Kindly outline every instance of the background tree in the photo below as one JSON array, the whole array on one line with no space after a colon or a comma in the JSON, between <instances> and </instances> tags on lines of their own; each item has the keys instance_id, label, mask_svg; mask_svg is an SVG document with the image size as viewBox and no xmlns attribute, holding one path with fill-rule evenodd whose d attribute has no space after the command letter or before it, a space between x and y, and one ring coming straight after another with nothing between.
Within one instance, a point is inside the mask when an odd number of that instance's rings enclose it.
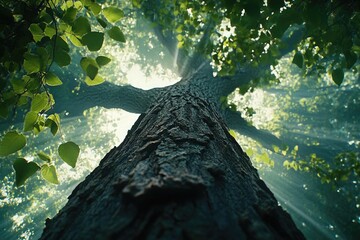
<instances>
[{"instance_id":1,"label":"background tree","mask_svg":"<svg viewBox=\"0 0 360 240\"><path fill-rule=\"evenodd\" d=\"M246 2L236 3L229 2L213 3L184 3L174 4L170 2L155 2L158 8L154 8L153 1L148 2L134 3L148 19L155 23L155 32L162 44L166 46L177 61L179 70L183 78L188 77L200 68L209 75L211 71L207 64L211 62L214 70L219 72L209 88L210 101L214 102L221 113L231 127L260 141L264 146L276 152L287 149L281 145L286 142L290 149L305 155L316 152L324 155L325 151L320 151L318 146L299 146L288 139L280 139L269 133L248 125L239 113L231 111L234 107L225 97L238 86L242 93L275 79L268 70L275 67L274 61L297 47L299 51L293 58L294 63L312 73L322 74L325 66L334 80L339 84L344 79L339 68L349 61L349 67L356 72L357 66L353 57L357 52L358 41L356 19L358 14L355 10L349 14L344 14L348 8L355 9L359 8L354 1L349 5L341 3L322 3L321 7L326 6L327 26L324 30L310 9L317 8L312 2L301 2L286 3L269 1L267 6L261 2L255 3ZM60 94L61 104L58 111L66 109L67 102L78 103L70 106L77 106L73 111L79 113L90 106L121 107L134 112L143 112L161 90L157 89L146 91L127 86L115 86L109 82L96 87L88 88L81 86L75 96L71 94L67 96ZM348 170L333 171L333 166L326 161L322 165L318 155L306 161L285 161L284 166L295 169L302 167L317 171L321 175L323 180L338 178L352 175L357 176L358 162L355 154ZM347 34L340 39L330 41L326 38L333 27L340 24L346 27ZM349 147L342 144L332 152L328 151L326 158ZM229 32L235 27L234 33L226 36L221 28L227 27ZM351 46L342 43L343 39L351 38ZM138 100L133 102L128 96L135 96ZM72 89L76 85L75 81L68 89ZM310 59L316 55L318 61ZM214 8L220 11L207 11ZM212 61L206 56L212 56ZM305 28L301 24L305 21ZM292 14L300 12L305 14ZM208 12L214 13L209 16ZM347 50L351 53L346 55ZM272 146L277 144L278 148ZM288 29L292 22L292 27ZM181 47L177 50L176 46Z\"/></svg>"}]
</instances>

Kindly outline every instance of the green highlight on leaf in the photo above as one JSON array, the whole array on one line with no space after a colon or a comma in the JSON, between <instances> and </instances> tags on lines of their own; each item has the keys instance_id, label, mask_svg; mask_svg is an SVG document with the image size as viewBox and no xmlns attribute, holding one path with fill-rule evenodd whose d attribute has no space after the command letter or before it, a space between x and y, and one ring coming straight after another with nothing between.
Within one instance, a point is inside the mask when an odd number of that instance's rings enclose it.
<instances>
[{"instance_id":1,"label":"green highlight on leaf","mask_svg":"<svg viewBox=\"0 0 360 240\"><path fill-rule=\"evenodd\" d=\"M51 72L47 72L45 76L45 81L47 85L52 86L57 86L62 85L62 82L55 74Z\"/></svg>"},{"instance_id":2,"label":"green highlight on leaf","mask_svg":"<svg viewBox=\"0 0 360 240\"><path fill-rule=\"evenodd\" d=\"M26 145L26 138L24 135L19 133L15 131L10 131L9 133L8 131L0 142L0 157L6 156L16 152L21 149Z\"/></svg>"},{"instance_id":3,"label":"green highlight on leaf","mask_svg":"<svg viewBox=\"0 0 360 240\"><path fill-rule=\"evenodd\" d=\"M32 131L36 122L37 122L38 116L38 112L30 111L25 115L23 131L25 132L28 131Z\"/></svg>"},{"instance_id":4,"label":"green highlight on leaf","mask_svg":"<svg viewBox=\"0 0 360 240\"><path fill-rule=\"evenodd\" d=\"M122 31L121 31L119 27L115 26L113 27L109 30L108 29L107 33L109 36L111 38L117 41L124 43L126 42L125 37Z\"/></svg>"},{"instance_id":5,"label":"green highlight on leaf","mask_svg":"<svg viewBox=\"0 0 360 240\"><path fill-rule=\"evenodd\" d=\"M90 51L99 51L102 46L104 38L104 34L100 32L90 32L83 36L82 40L83 44L87 46Z\"/></svg>"},{"instance_id":6,"label":"green highlight on leaf","mask_svg":"<svg viewBox=\"0 0 360 240\"><path fill-rule=\"evenodd\" d=\"M230 135L235 139L236 139L236 132L234 130L230 129L229 132Z\"/></svg>"},{"instance_id":7,"label":"green highlight on leaf","mask_svg":"<svg viewBox=\"0 0 360 240\"><path fill-rule=\"evenodd\" d=\"M50 163L52 159L50 158L52 157L42 151L41 151L37 153L37 156L42 160L46 162L49 162Z\"/></svg>"},{"instance_id":8,"label":"green highlight on leaf","mask_svg":"<svg viewBox=\"0 0 360 240\"><path fill-rule=\"evenodd\" d=\"M55 167L56 166L44 164L41 168L41 174L44 179L49 182L55 184L59 184L59 179L58 181L57 173Z\"/></svg>"},{"instance_id":9,"label":"green highlight on leaf","mask_svg":"<svg viewBox=\"0 0 360 240\"><path fill-rule=\"evenodd\" d=\"M18 187L24 184L27 179L37 172L41 168L34 162L29 162L27 161L23 158L19 158L14 161L13 166L15 170L16 174L16 180L15 182L17 187Z\"/></svg>"},{"instance_id":10,"label":"green highlight on leaf","mask_svg":"<svg viewBox=\"0 0 360 240\"><path fill-rule=\"evenodd\" d=\"M103 9L103 14L108 21L112 23L114 23L118 21L119 20L124 17L124 15L123 11L115 7L108 7Z\"/></svg>"},{"instance_id":11,"label":"green highlight on leaf","mask_svg":"<svg viewBox=\"0 0 360 240\"><path fill-rule=\"evenodd\" d=\"M90 9L94 14L96 16L100 13L101 9L101 6L98 4L94 2L90 1L86 1L88 6L89 6Z\"/></svg>"},{"instance_id":12,"label":"green highlight on leaf","mask_svg":"<svg viewBox=\"0 0 360 240\"><path fill-rule=\"evenodd\" d=\"M62 144L58 147L58 151L59 155L63 161L72 167L75 168L77 160L79 155L80 149L78 145L73 142L70 141Z\"/></svg>"},{"instance_id":13,"label":"green highlight on leaf","mask_svg":"<svg viewBox=\"0 0 360 240\"><path fill-rule=\"evenodd\" d=\"M50 26L46 26L44 32L45 36L49 36L47 37L52 38L56 33L56 31L54 27Z\"/></svg>"},{"instance_id":14,"label":"green highlight on leaf","mask_svg":"<svg viewBox=\"0 0 360 240\"><path fill-rule=\"evenodd\" d=\"M90 77L86 76L85 81L85 83L89 86L93 86L98 85L104 82L105 81L101 76L97 75L94 79L90 79Z\"/></svg>"},{"instance_id":15,"label":"green highlight on leaf","mask_svg":"<svg viewBox=\"0 0 360 240\"><path fill-rule=\"evenodd\" d=\"M342 69L341 68L337 68L333 70L331 75L332 77L332 79L339 87L343 81L344 75L344 73Z\"/></svg>"},{"instance_id":16,"label":"green highlight on leaf","mask_svg":"<svg viewBox=\"0 0 360 240\"><path fill-rule=\"evenodd\" d=\"M79 47L83 46L83 45L80 38L77 37L71 34L66 34L68 38L74 46Z\"/></svg>"}]
</instances>

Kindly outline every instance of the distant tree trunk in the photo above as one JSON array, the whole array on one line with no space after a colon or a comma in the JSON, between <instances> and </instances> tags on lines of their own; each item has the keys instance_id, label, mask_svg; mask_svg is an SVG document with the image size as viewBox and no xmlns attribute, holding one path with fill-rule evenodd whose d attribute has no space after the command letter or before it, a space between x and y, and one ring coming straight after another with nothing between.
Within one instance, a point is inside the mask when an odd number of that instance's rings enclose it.
<instances>
[{"instance_id":1,"label":"distant tree trunk","mask_svg":"<svg viewBox=\"0 0 360 240\"><path fill-rule=\"evenodd\" d=\"M216 111L214 106L205 100L199 89L181 83L170 87L159 98L136 122L121 145L111 150L104 158L99 165L72 193L67 204L52 220L48 220L41 239L197 239L304 239L303 235L296 227L288 213L283 211L270 191L259 177L249 158L229 133L227 127Z\"/></svg>"}]
</instances>

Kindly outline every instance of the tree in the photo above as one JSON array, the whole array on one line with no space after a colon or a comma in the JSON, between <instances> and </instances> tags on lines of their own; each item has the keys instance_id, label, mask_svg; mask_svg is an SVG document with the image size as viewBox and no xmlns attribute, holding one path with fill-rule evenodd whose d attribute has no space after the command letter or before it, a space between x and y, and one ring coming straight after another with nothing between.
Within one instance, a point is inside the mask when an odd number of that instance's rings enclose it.
<instances>
[{"instance_id":1,"label":"tree","mask_svg":"<svg viewBox=\"0 0 360 240\"><path fill-rule=\"evenodd\" d=\"M99 166L87 179L74 190L65 208L52 220L47 223L42 239L85 239L91 237L97 239L150 239L154 238L165 239L217 239L221 238L234 239L250 238L255 239L303 239L302 235L296 228L288 214L279 207L274 197L252 167L249 159L229 133L227 128L213 104L205 99L200 85L185 81L163 91L156 103L151 106L139 118L121 146L108 153Z\"/></svg>"},{"instance_id":2,"label":"tree","mask_svg":"<svg viewBox=\"0 0 360 240\"><path fill-rule=\"evenodd\" d=\"M253 3L246 1L240 3L228 1L220 2L198 3L194 2L174 4L167 1L161 2L157 1L154 8L154 1L144 2L134 1L134 5L140 8L146 17L155 24L155 32L160 42L166 46L175 59L183 80L176 86L164 89L156 89L145 91L128 86L115 86L109 83L105 83L88 89L84 87L74 96L70 95L70 101L78 103L74 109L68 108L70 112L80 112L84 109L96 105L108 107L122 107L128 110L141 113L149 109L133 130L134 135L137 131L136 127L142 124L145 118L151 123L151 110L159 108L158 116L167 116L161 111L171 112L170 108L157 103L161 99L166 103L171 102L178 97L176 104L185 102L183 107L175 108L174 114L184 119L190 118L195 122L199 132L193 141L191 136L194 129L189 128L190 124L185 124L175 125L175 133L171 133L170 125L163 138L161 131L149 135L155 137L155 143L151 140L136 146L150 155L156 153L159 147L164 147L160 143L169 144L164 146L165 152L178 145L182 148L183 143L190 142L197 146L197 142L201 146L214 143L219 138L226 135L229 141L230 136L224 132L212 131L220 134L204 142L197 137L201 136L206 139L206 135L202 131L204 127L201 123L209 125L206 121L202 123L201 112L196 111L197 107L193 106L197 101L204 102L202 107L211 106L205 116L221 115L227 122L230 127L242 133L257 138L265 147L272 149L274 145L282 145L283 141L271 134L248 125L239 113L231 110L232 106L225 101L218 101L222 97L226 96L236 88L249 89L249 85L254 86L260 81L253 81L260 78L269 82L268 73L269 69L276 60L298 47L299 51L295 54L293 62L300 67L304 67L309 72L315 70L320 74L324 70L322 63L330 64L330 72L335 83L340 85L343 80L343 68L341 64L345 63L347 68L351 69L355 66L354 57L358 51L356 45L358 40L352 24L358 16L356 13L349 15L344 24L350 26L348 29L351 43L338 48L342 43L337 37L333 38L328 41L322 36L317 35L317 30L321 29L324 23L322 19L313 18L313 13L308 9L313 9L310 1L302 5L295 2L287 6L283 1L268 1L268 6L262 5L262 1L257 1ZM129 176L121 177L117 185L124 202L135 202L133 206L139 206L143 203L159 202L166 188L175 198L186 199L195 192L202 192L191 201L207 201L201 193L210 192L210 188L212 194L218 194L211 186L213 178L214 184L220 177L224 183L234 179L231 173L227 173L227 169L233 167L221 168L196 165L192 167L184 166L183 172L177 173L173 164L177 163L177 154L173 163L158 163L153 165L145 160L140 164L141 154L138 158L133 150L136 161L125 168ZM259 215L264 216L263 221L267 222L267 216L273 211L279 214L279 219L287 219L286 214L280 213L274 200L253 171L249 170L248 176L243 179L252 179L255 185L247 184L241 185L240 189L244 188L256 195L260 195L265 192L265 197L253 197L259 201L259 207L254 207ZM99 181L94 179L97 175L104 175L105 171L100 167L72 196L71 200L61 216L67 216L72 220L74 216L70 214L78 203L78 199L84 198L96 204L100 199L93 199L94 192L92 188L85 187L86 184L93 185ZM324 33L327 37L334 29L334 25L338 27L337 17L343 16L340 12L349 7L348 5L342 6L327 4L327 11L333 13L331 17L332 23ZM244 214L249 216L234 215L234 219L242 219L242 226L249 225L260 221L253 215L250 205L245 205L241 207L250 213ZM216 42L211 39L227 24L229 28L235 26L238 31L229 37L221 38ZM150 222L157 218L167 217L168 207L164 207L165 211L156 208L145 211ZM185 153L179 152L180 167L184 153L184 162L188 163L188 153L192 151L186 148ZM288 19L298 9L304 10L303 18ZM221 120L211 116L210 125L215 128L218 124L222 125ZM112 169L108 162L115 160L109 157L104 159L101 166L106 165L106 169ZM294 227L290 222L290 226L285 227L291 231L283 234L296 236ZM211 15L204 15L203 13L215 7L220 10ZM67 230L67 227L49 223L49 226L54 226L54 233L63 227ZM317 57L322 59L313 59L311 52L320 47ZM137 170L145 172L149 179L137 175ZM157 229L148 230L148 226L144 226L144 234L149 234ZM196 236L194 232L187 230L180 234ZM217 76L213 78L212 62L217 70ZM245 169L251 169L247 160L242 162ZM250 234L252 226L243 230L244 234ZM194 39L198 39L196 47L189 46ZM217 162L212 154L206 161ZM243 9L242 17L234 9ZM305 146L300 146L301 150L305 149L305 154L310 152ZM263 207L268 204L273 206L268 210L264 210ZM192 117L195 110L198 114L199 119ZM183 15L176 21L172 21L178 14ZM196 23L197 19L193 16L200 16L200 24ZM167 126L165 121L161 121L159 127L163 125ZM183 25L181 19L190 20ZM136 96L137 100L129 99L129 96ZM163 228L165 233L172 226ZM270 26L263 23L269 19ZM128 150L124 143L122 151ZM176 200L174 208L180 207ZM281 233L269 231L276 236ZM231 23L223 22L227 17ZM170 144L174 139L181 141ZM224 191L232 192L230 183L229 189ZM134 171L127 168L131 166L134 167ZM213 57L213 61L209 60L209 55ZM125 97L118 93L127 93ZM107 96L106 100L98 96ZM194 153L194 158L201 159ZM322 58L322 54L330 56ZM181 95L189 99L181 99ZM269 204L265 199L271 199ZM235 226L230 221L229 226ZM156 138L162 139L157 143ZM224 127L217 127L217 129L224 129ZM174 46L180 47L177 51ZM237 213L239 208L234 207ZM267 10L272 9L273 14ZM200 208L205 205L198 204ZM190 223L197 225L196 221ZM259 238L268 237L260 235ZM285 21L285 26L280 25ZM150 134L143 133L146 137ZM131 134L127 139L132 139ZM58 221L63 221L60 216ZM358 6L354 2L352 6ZM60 112L62 106L58 106ZM224 146L220 142L218 146ZM234 149L238 148L230 144ZM202 170L204 166L208 170ZM106 194L114 190L110 189ZM218 224L214 220L215 227ZM184 229L188 226L184 223ZM187 95L190 90L190 97ZM114 150L115 153L121 150ZM330 41L330 46L326 45ZM62 103L67 103L65 99ZM291 141L291 145L296 146ZM219 197L219 202L223 201ZM73 233L69 231L69 236ZM151 174L147 175L148 170ZM178 178L176 174L180 174ZM279 226L280 230L283 226Z\"/></svg>"}]
</instances>

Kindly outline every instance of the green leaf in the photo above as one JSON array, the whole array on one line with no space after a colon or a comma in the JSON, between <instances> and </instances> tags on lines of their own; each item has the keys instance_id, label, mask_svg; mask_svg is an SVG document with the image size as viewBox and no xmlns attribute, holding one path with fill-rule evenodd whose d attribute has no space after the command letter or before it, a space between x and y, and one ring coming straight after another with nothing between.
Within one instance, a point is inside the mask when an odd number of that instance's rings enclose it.
<instances>
[{"instance_id":1,"label":"green leaf","mask_svg":"<svg viewBox=\"0 0 360 240\"><path fill-rule=\"evenodd\" d=\"M45 126L50 127L51 133L55 136L58 131L60 127L60 119L59 115L55 113L56 114L52 114L47 118L45 122Z\"/></svg>"},{"instance_id":2,"label":"green leaf","mask_svg":"<svg viewBox=\"0 0 360 240\"><path fill-rule=\"evenodd\" d=\"M59 146L58 149L59 156L61 157L63 161L72 167L75 168L77 160L79 155L80 149L78 145L73 142L69 141L69 142L64 143Z\"/></svg>"},{"instance_id":3,"label":"green leaf","mask_svg":"<svg viewBox=\"0 0 360 240\"><path fill-rule=\"evenodd\" d=\"M46 26L44 32L45 36L48 36L50 39L53 38L53 37L56 33L56 29L54 27L50 26Z\"/></svg>"},{"instance_id":4,"label":"green leaf","mask_svg":"<svg viewBox=\"0 0 360 240\"><path fill-rule=\"evenodd\" d=\"M55 40L56 45L55 47L56 51L62 51L60 50L67 52L69 52L70 49L68 44L67 43L62 37L56 36L56 40ZM55 54L56 56L56 53Z\"/></svg>"},{"instance_id":5,"label":"green leaf","mask_svg":"<svg viewBox=\"0 0 360 240\"><path fill-rule=\"evenodd\" d=\"M94 79L96 76L98 72L98 67L95 66L91 64L89 64L86 70L86 73L88 77L92 80L94 80Z\"/></svg>"},{"instance_id":6,"label":"green leaf","mask_svg":"<svg viewBox=\"0 0 360 240\"><path fill-rule=\"evenodd\" d=\"M19 158L14 161L13 166L15 170L16 174L16 186L18 187L24 184L27 179L37 172L40 168L35 162L28 162L23 158Z\"/></svg>"},{"instance_id":7,"label":"green leaf","mask_svg":"<svg viewBox=\"0 0 360 240\"><path fill-rule=\"evenodd\" d=\"M83 46L82 41L81 43L81 38L75 36L71 34L66 34L68 38L74 46L79 47Z\"/></svg>"},{"instance_id":8,"label":"green leaf","mask_svg":"<svg viewBox=\"0 0 360 240\"><path fill-rule=\"evenodd\" d=\"M93 58L87 57L83 57L80 61L80 65L84 72L85 70L85 73L89 65L93 65L97 67L98 67L97 63Z\"/></svg>"},{"instance_id":9,"label":"green leaf","mask_svg":"<svg viewBox=\"0 0 360 240\"><path fill-rule=\"evenodd\" d=\"M108 27L107 26L107 23L103 20L100 18L98 17L96 18L99 24L104 28Z\"/></svg>"},{"instance_id":10,"label":"green leaf","mask_svg":"<svg viewBox=\"0 0 360 240\"><path fill-rule=\"evenodd\" d=\"M0 117L4 119L6 119L8 116L9 111L8 113L8 107L6 103L2 102L0 104Z\"/></svg>"},{"instance_id":11,"label":"green leaf","mask_svg":"<svg viewBox=\"0 0 360 240\"><path fill-rule=\"evenodd\" d=\"M86 45L90 51L99 51L102 46L104 38L104 34L100 32L90 32L83 36L82 40L84 45Z\"/></svg>"},{"instance_id":12,"label":"green leaf","mask_svg":"<svg viewBox=\"0 0 360 240\"><path fill-rule=\"evenodd\" d=\"M41 168L41 174L44 179L51 183L55 184L59 184L59 182L56 171L55 166L51 165L44 164Z\"/></svg>"},{"instance_id":13,"label":"green leaf","mask_svg":"<svg viewBox=\"0 0 360 240\"><path fill-rule=\"evenodd\" d=\"M48 65L49 61L49 55L47 51L44 47L38 47L36 51L38 56L39 56L40 60L40 69L41 71L45 71Z\"/></svg>"},{"instance_id":14,"label":"green leaf","mask_svg":"<svg viewBox=\"0 0 360 240\"><path fill-rule=\"evenodd\" d=\"M72 24L74 21L76 17L77 11L77 9L73 7L71 7L67 9L62 19L64 21L69 24Z\"/></svg>"},{"instance_id":15,"label":"green leaf","mask_svg":"<svg viewBox=\"0 0 360 240\"><path fill-rule=\"evenodd\" d=\"M34 126L34 125L37 121L38 117L38 112L30 111L25 115L23 130L24 132L33 130Z\"/></svg>"},{"instance_id":16,"label":"green leaf","mask_svg":"<svg viewBox=\"0 0 360 240\"><path fill-rule=\"evenodd\" d=\"M343 81L344 75L344 73L342 69L341 68L337 68L333 70L331 75L332 77L332 79L339 87Z\"/></svg>"},{"instance_id":17,"label":"green leaf","mask_svg":"<svg viewBox=\"0 0 360 240\"><path fill-rule=\"evenodd\" d=\"M44 130L45 126L45 119L44 115L39 115L37 122L34 125L33 133L37 135L38 134L42 131Z\"/></svg>"},{"instance_id":18,"label":"green leaf","mask_svg":"<svg viewBox=\"0 0 360 240\"><path fill-rule=\"evenodd\" d=\"M47 85L52 86L57 86L62 85L62 82L55 74L51 72L47 72L45 76L45 81Z\"/></svg>"},{"instance_id":19,"label":"green leaf","mask_svg":"<svg viewBox=\"0 0 360 240\"><path fill-rule=\"evenodd\" d=\"M295 52L297 53L295 54L293 59L292 62L293 63L299 67L300 68L304 67L303 66L303 64L304 60L302 55L301 52L297 51L299 52Z\"/></svg>"},{"instance_id":20,"label":"green leaf","mask_svg":"<svg viewBox=\"0 0 360 240\"><path fill-rule=\"evenodd\" d=\"M360 46L356 45L353 45L351 49L353 52L354 50L354 52L359 54L360 52Z\"/></svg>"},{"instance_id":21,"label":"green leaf","mask_svg":"<svg viewBox=\"0 0 360 240\"><path fill-rule=\"evenodd\" d=\"M34 41L37 42L42 41L40 40L44 37L44 33L40 26L37 24L34 23L30 25L29 29L33 36Z\"/></svg>"},{"instance_id":22,"label":"green leaf","mask_svg":"<svg viewBox=\"0 0 360 240\"><path fill-rule=\"evenodd\" d=\"M115 7L108 7L103 9L103 14L108 21L112 23L114 23L118 21L119 20L124 17L124 15L123 11Z\"/></svg>"},{"instance_id":23,"label":"green leaf","mask_svg":"<svg viewBox=\"0 0 360 240\"><path fill-rule=\"evenodd\" d=\"M113 27L109 30L107 32L109 36L109 37L117 41L125 43L126 42L124 34L122 32L119 27L115 26Z\"/></svg>"},{"instance_id":24,"label":"green leaf","mask_svg":"<svg viewBox=\"0 0 360 240\"><path fill-rule=\"evenodd\" d=\"M39 94L36 94L32 100L31 107L31 111L38 112L43 111L41 110L46 110L49 106L49 98L46 92L43 92Z\"/></svg>"},{"instance_id":25,"label":"green leaf","mask_svg":"<svg viewBox=\"0 0 360 240\"><path fill-rule=\"evenodd\" d=\"M21 149L26 145L26 139L24 135L19 133L15 131L10 131L9 133L8 131L0 142L0 157L9 155L16 152Z\"/></svg>"},{"instance_id":26,"label":"green leaf","mask_svg":"<svg viewBox=\"0 0 360 240\"><path fill-rule=\"evenodd\" d=\"M16 92L14 93L22 94L24 92L26 83L25 79L14 78L10 80L12 86L14 91Z\"/></svg>"},{"instance_id":27,"label":"green leaf","mask_svg":"<svg viewBox=\"0 0 360 240\"><path fill-rule=\"evenodd\" d=\"M87 33L91 32L91 27L89 22L87 18L82 16L79 16L74 22L72 26L72 30L76 35L81 36L82 36Z\"/></svg>"},{"instance_id":28,"label":"green leaf","mask_svg":"<svg viewBox=\"0 0 360 240\"><path fill-rule=\"evenodd\" d=\"M25 53L24 56L24 62L23 66L25 70L28 74L33 74L31 73L39 72L41 68L41 61L39 56L29 53Z\"/></svg>"},{"instance_id":29,"label":"green leaf","mask_svg":"<svg viewBox=\"0 0 360 240\"><path fill-rule=\"evenodd\" d=\"M350 51L344 53L346 61L346 67L349 69L356 63L357 59L357 55L354 53Z\"/></svg>"},{"instance_id":30,"label":"green leaf","mask_svg":"<svg viewBox=\"0 0 360 240\"><path fill-rule=\"evenodd\" d=\"M94 14L96 16L100 13L101 9L101 6L98 4L94 2L90 2L89 7L90 9Z\"/></svg>"},{"instance_id":31,"label":"green leaf","mask_svg":"<svg viewBox=\"0 0 360 240\"><path fill-rule=\"evenodd\" d=\"M37 153L37 156L42 160L50 163L52 159L50 158L52 157L42 151L41 151Z\"/></svg>"},{"instance_id":32,"label":"green leaf","mask_svg":"<svg viewBox=\"0 0 360 240\"><path fill-rule=\"evenodd\" d=\"M103 56L98 56L97 58L96 56L96 61L99 66L101 67L109 63L111 60L110 58Z\"/></svg>"},{"instance_id":33,"label":"green leaf","mask_svg":"<svg viewBox=\"0 0 360 240\"><path fill-rule=\"evenodd\" d=\"M97 75L93 80L91 79L87 76L86 75L85 82L88 86L93 86L98 85L104 82L105 81L101 76Z\"/></svg>"},{"instance_id":34,"label":"green leaf","mask_svg":"<svg viewBox=\"0 0 360 240\"><path fill-rule=\"evenodd\" d=\"M234 139L236 139L236 132L232 129L231 130L230 128L229 133Z\"/></svg>"},{"instance_id":35,"label":"green leaf","mask_svg":"<svg viewBox=\"0 0 360 240\"><path fill-rule=\"evenodd\" d=\"M71 58L67 52L63 50L59 50L55 52L54 61L61 67L69 65L71 61Z\"/></svg>"}]
</instances>

